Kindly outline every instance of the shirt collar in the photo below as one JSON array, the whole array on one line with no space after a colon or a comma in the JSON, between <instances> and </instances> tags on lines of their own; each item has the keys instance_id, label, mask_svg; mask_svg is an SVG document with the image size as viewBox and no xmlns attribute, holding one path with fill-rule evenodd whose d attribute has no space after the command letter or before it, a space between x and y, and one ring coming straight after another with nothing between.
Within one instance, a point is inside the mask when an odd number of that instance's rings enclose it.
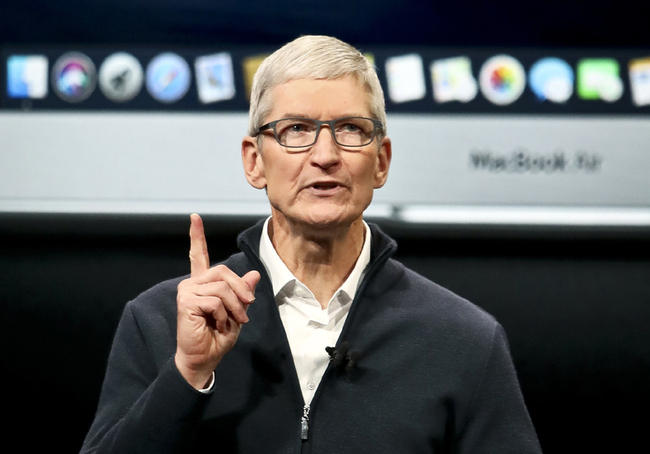
<instances>
[{"instance_id":1,"label":"shirt collar","mask_svg":"<svg viewBox=\"0 0 650 454\"><path fill-rule=\"evenodd\" d=\"M277 253L270 239L268 232L268 227L271 217L268 217L265 222L261 234L259 250L259 256L266 269L272 283L274 299L288 283L299 282L283 262ZM353 300L362 277L371 257L371 232L369 226L362 220L365 230L365 234L364 243L359 257L352 271L346 280L339 289L334 293L344 292Z\"/></svg>"}]
</instances>

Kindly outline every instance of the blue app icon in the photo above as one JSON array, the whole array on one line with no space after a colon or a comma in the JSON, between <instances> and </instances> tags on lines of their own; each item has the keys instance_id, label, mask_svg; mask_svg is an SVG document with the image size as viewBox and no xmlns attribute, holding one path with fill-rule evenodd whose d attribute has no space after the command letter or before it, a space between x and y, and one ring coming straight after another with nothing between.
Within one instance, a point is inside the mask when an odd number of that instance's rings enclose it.
<instances>
[{"instance_id":1,"label":"blue app icon","mask_svg":"<svg viewBox=\"0 0 650 454\"><path fill-rule=\"evenodd\" d=\"M37 55L11 55L7 61L7 94L10 98L29 99L38 99L46 97L48 86L48 61L45 56Z\"/></svg>"},{"instance_id":2,"label":"blue app icon","mask_svg":"<svg viewBox=\"0 0 650 454\"><path fill-rule=\"evenodd\" d=\"M540 101L547 100L556 103L563 103L567 101L573 93L574 83L574 74L570 65L566 62L558 58L551 57L538 60L531 68L529 74L529 83L532 90Z\"/></svg>"},{"instance_id":3,"label":"blue app icon","mask_svg":"<svg viewBox=\"0 0 650 454\"><path fill-rule=\"evenodd\" d=\"M191 80L190 68L184 59L178 55L171 53L164 53L157 56L149 63L146 73L146 79L147 89L152 96L159 101L166 103L171 103L179 100L186 94L189 88Z\"/></svg>"}]
</instances>

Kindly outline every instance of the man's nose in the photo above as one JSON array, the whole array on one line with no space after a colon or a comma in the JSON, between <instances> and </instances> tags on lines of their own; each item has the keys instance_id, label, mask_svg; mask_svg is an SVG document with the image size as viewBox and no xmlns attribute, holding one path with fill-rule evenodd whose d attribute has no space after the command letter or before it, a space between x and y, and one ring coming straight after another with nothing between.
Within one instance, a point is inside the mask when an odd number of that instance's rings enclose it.
<instances>
[{"instance_id":1,"label":"man's nose","mask_svg":"<svg viewBox=\"0 0 650 454\"><path fill-rule=\"evenodd\" d=\"M331 130L328 125L322 125L316 141L312 147L310 157L313 164L324 168L328 168L340 162L341 156L341 151L334 139Z\"/></svg>"}]
</instances>

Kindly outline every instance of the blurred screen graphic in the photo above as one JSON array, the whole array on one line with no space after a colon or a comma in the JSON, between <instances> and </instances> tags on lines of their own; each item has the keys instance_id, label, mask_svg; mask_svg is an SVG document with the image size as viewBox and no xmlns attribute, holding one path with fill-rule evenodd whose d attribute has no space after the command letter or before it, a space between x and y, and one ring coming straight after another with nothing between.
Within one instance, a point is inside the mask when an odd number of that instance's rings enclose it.
<instances>
[{"instance_id":1,"label":"blurred screen graphic","mask_svg":"<svg viewBox=\"0 0 650 454\"><path fill-rule=\"evenodd\" d=\"M0 18L0 78L4 87L0 97L0 213L53 213L184 214L193 210L216 215L262 215L268 212L264 194L247 186L239 160L241 138L247 133L247 112L253 75L265 57L283 43L308 32L335 35L358 47L374 64L385 92L389 135L393 141L394 157L388 185L377 192L367 215L405 223L487 225L545 225L650 226L650 186L645 175L650 159L646 144L650 136L650 40L636 33L644 11L625 15L618 8L605 13L595 3L586 9L558 1L526 3L497 1L488 6L474 1L471 8L411 1L397 8L394 3L361 1L346 6L348 14L335 13L332 5L244 2L237 6L218 1L119 1L89 5L36 1L31 7L10 1ZM29 17L33 27L20 27L10 18Z\"/></svg>"}]
</instances>

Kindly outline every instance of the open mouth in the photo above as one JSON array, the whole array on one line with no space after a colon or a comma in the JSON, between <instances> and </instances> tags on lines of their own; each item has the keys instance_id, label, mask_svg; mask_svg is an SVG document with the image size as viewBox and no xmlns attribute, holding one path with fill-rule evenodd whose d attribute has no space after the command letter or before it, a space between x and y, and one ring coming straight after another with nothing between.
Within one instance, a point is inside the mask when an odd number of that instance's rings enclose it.
<instances>
[{"instance_id":1,"label":"open mouth","mask_svg":"<svg viewBox=\"0 0 650 454\"><path fill-rule=\"evenodd\" d=\"M339 186L337 183L333 182L325 182L321 183L317 183L311 186L315 189L318 190L329 190L337 188Z\"/></svg>"}]
</instances>

